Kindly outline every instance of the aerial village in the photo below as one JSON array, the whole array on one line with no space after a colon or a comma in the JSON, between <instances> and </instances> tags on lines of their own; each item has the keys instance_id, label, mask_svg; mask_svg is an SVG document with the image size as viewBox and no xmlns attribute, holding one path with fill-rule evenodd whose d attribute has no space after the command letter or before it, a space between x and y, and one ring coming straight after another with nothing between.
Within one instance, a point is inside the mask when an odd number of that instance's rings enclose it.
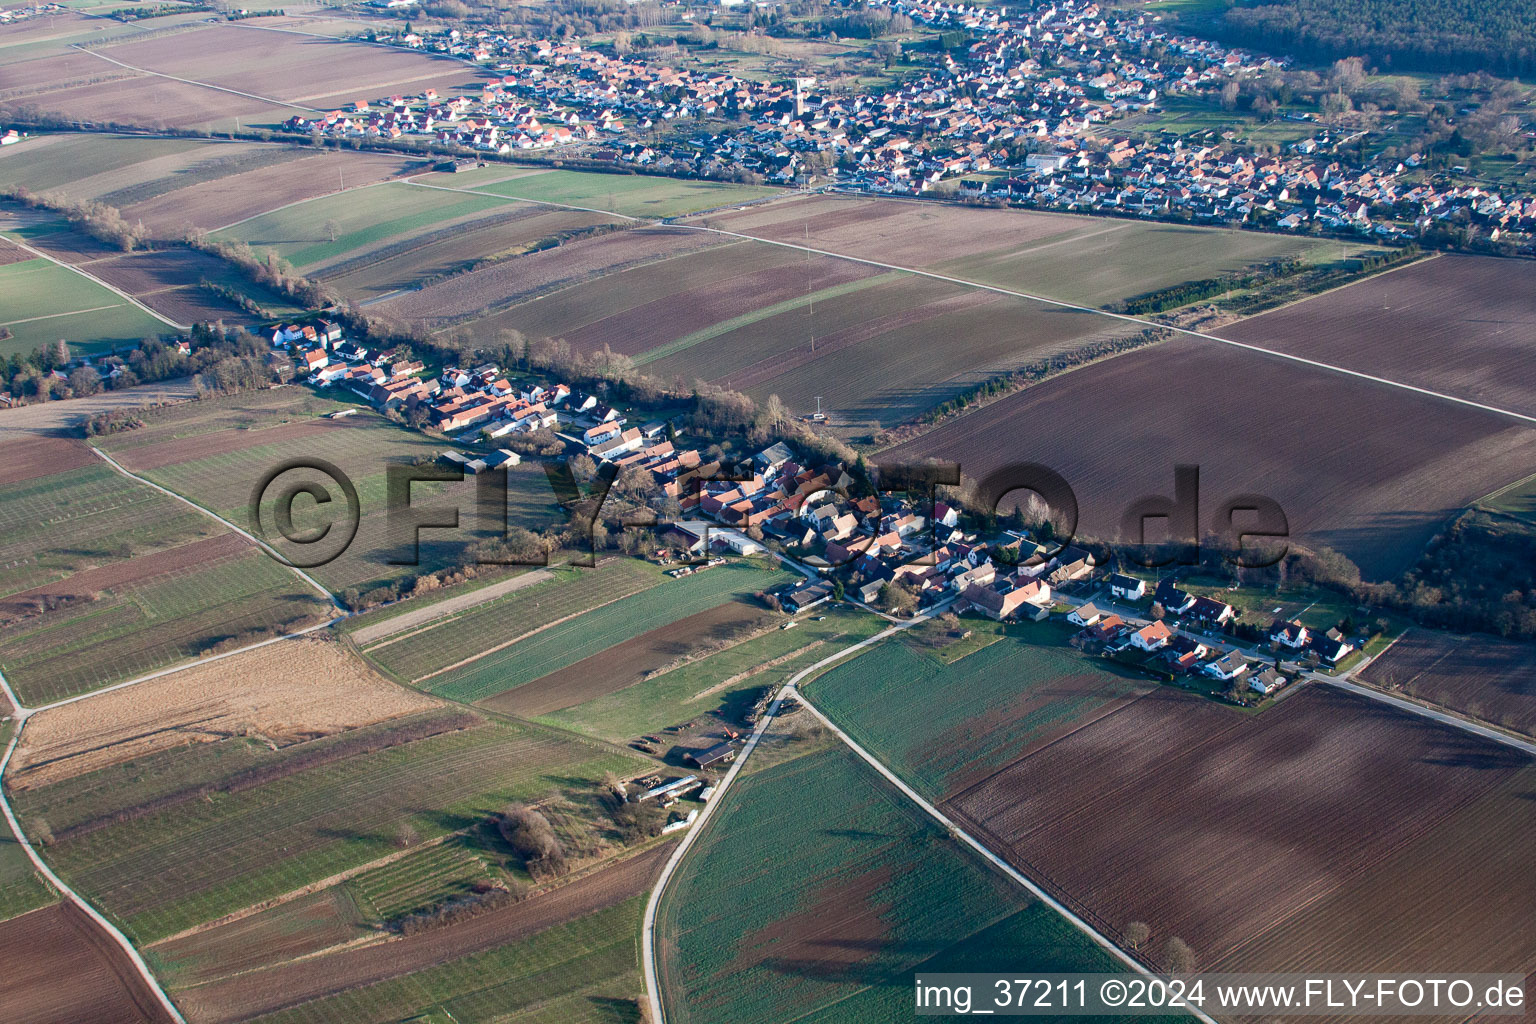
<instances>
[{"instance_id":1,"label":"aerial village","mask_svg":"<svg viewBox=\"0 0 1536 1024\"><path fill-rule=\"evenodd\" d=\"M766 557L797 570L804 578L764 598L790 619L833 601L846 601L888 617L930 612L1012 623L1055 621L1073 626L1072 645L1169 681L1198 681L1213 694L1241 703L1271 696L1306 670L1334 669L1368 639L1339 630L1315 631L1293 621L1275 621L1266 629L1247 624L1231 603L1182 590L1173 574L1152 579L1142 570L1115 571L1113 553L1104 565L1088 546L1049 545L1017 517L1011 526L967 512L958 502L876 490L862 468L806 457L785 440L773 443L733 469L686 443L672 422L658 419L634 425L626 411L560 383L542 383L494 365L448 368L428 379L420 361L370 351L344 339L341 325L325 320L273 329L271 345L290 354L314 387L346 389L379 410L445 436L454 444L440 453L441 462L473 474L521 463L520 455L497 441L546 431L564 443L562 458L587 457L596 465L644 472L673 514L658 526L658 558L675 577L709 569L728 557Z\"/></svg>"},{"instance_id":2,"label":"aerial village","mask_svg":"<svg viewBox=\"0 0 1536 1024\"><path fill-rule=\"evenodd\" d=\"M982 37L962 51L942 54L927 72L892 89L845 96L817 92L815 78L766 83L719 72L672 68L567 42L514 38L482 31L382 36L379 41L456 56L500 73L476 95L361 98L348 109L289 119L287 129L329 137L396 139L413 136L493 154L569 148L585 157L660 173L711 178L741 177L789 186L819 184L877 195L921 195L949 180L949 194L1041 209L1106 213L1406 240L1455 215L1497 239L1536 231L1536 198L1478 184L1439 186L1410 180L1422 154L1384 165L1357 165L1337 151L1341 135L1324 126L1280 155L1257 156L1171 135L1138 144L1114 133L1113 124L1127 115L1155 110L1163 97L1218 90L1230 82L1289 65L1286 59L1261 56L1168 32L1148 13L1107 17L1095 3L1061 0L1027 9L977 7L917 0L871 0L924 25ZM681 126L694 120L719 130L691 133Z\"/></svg>"}]
</instances>

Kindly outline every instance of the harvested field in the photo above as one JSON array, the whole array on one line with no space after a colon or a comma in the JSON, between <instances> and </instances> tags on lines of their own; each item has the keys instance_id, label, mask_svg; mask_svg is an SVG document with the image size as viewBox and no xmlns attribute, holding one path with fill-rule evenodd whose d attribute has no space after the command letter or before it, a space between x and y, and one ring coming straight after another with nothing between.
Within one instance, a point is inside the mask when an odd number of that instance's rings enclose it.
<instances>
[{"instance_id":1,"label":"harvested field","mask_svg":"<svg viewBox=\"0 0 1536 1024\"><path fill-rule=\"evenodd\" d=\"M738 601L729 601L716 607L678 619L482 702L488 708L530 718L567 708L646 680L647 676L696 651L720 645L763 627L775 617L765 609Z\"/></svg>"},{"instance_id":2,"label":"harvested field","mask_svg":"<svg viewBox=\"0 0 1536 1024\"><path fill-rule=\"evenodd\" d=\"M178 1001L195 1021L206 1022L235 1021L380 983L504 945L625 902L648 889L673 847L665 842L635 856L523 901L444 929L433 930L362 949L345 951L242 975L177 993Z\"/></svg>"},{"instance_id":3,"label":"harvested field","mask_svg":"<svg viewBox=\"0 0 1536 1024\"><path fill-rule=\"evenodd\" d=\"M1327 963L1330 970L1412 970L1419 959L1382 961L1377 948L1403 949L1402 936L1359 932L1347 915L1313 922L1312 947L1343 953L1334 938L1347 931L1354 942L1340 959L1312 961L1306 948L1278 948L1271 937L1297 919L1308 918L1311 905L1350 890L1374 913L1402 905L1403 879L1387 870L1401 852L1435 835L1458 844L1440 858L1450 874L1479 874L1484 867L1460 834L1441 832L1467 808L1491 799L1512 815L1535 821L1528 790L1532 761L1510 749L1361 697L1313 684L1257 718L1164 688L1032 754L947 802L957 819L1109 934L1120 934L1128 921L1145 921L1160 942L1177 935L1191 945L1205 970L1273 970L1275 961ZM1416 890L1417 941L1439 943L1429 936L1486 934L1479 956L1460 944L1457 953L1491 970L1527 969L1536 959L1536 940L1519 932L1486 932L1477 924L1494 904L1536 901L1536 879L1528 843L1501 856L1524 861L1524 875L1475 899L1447 900L1437 889Z\"/></svg>"},{"instance_id":4,"label":"harvested field","mask_svg":"<svg viewBox=\"0 0 1536 1024\"><path fill-rule=\"evenodd\" d=\"M393 177L424 166L417 158L383 153L347 153L312 154L295 160L193 184L166 195L135 204L124 211L125 215L141 219L158 234L175 235L190 227L210 231L281 206L335 193L340 186L353 188Z\"/></svg>"},{"instance_id":5,"label":"harvested field","mask_svg":"<svg viewBox=\"0 0 1536 1024\"><path fill-rule=\"evenodd\" d=\"M439 701L385 681L339 643L307 638L296 638L143 683L136 687L50 710L31 719L14 757L7 784L16 791L46 785L161 750L237 736L253 736L283 746L437 707Z\"/></svg>"},{"instance_id":6,"label":"harvested field","mask_svg":"<svg viewBox=\"0 0 1536 1024\"><path fill-rule=\"evenodd\" d=\"M227 532L209 538L74 573L64 580L8 595L0 600L0 621L36 614L38 607L63 601L86 600L101 592L174 574L251 552L251 542L239 534Z\"/></svg>"},{"instance_id":7,"label":"harvested field","mask_svg":"<svg viewBox=\"0 0 1536 1024\"><path fill-rule=\"evenodd\" d=\"M431 87L446 95L475 88L484 76L479 70L456 61L403 50L283 33L274 33L228 24L108 46L102 52L114 59L139 68L327 111L356 100L373 101L394 93L417 94Z\"/></svg>"},{"instance_id":8,"label":"harvested field","mask_svg":"<svg viewBox=\"0 0 1536 1024\"><path fill-rule=\"evenodd\" d=\"M327 435L366 427L371 421L367 415L339 419L317 418L303 422L253 429L224 430L137 447L114 456L126 468L138 472L162 468L190 461L239 453L257 447L311 438L322 438Z\"/></svg>"},{"instance_id":9,"label":"harvested field","mask_svg":"<svg viewBox=\"0 0 1536 1024\"><path fill-rule=\"evenodd\" d=\"M1277 258L1305 257L1328 243L1291 236L1152 223L1123 219L1006 210L978 209L920 201L819 196L773 203L742 211L708 215L703 221L713 227L906 267L919 268L967 280L1088 305L1104 305L1190 280L1216 276Z\"/></svg>"},{"instance_id":10,"label":"harvested field","mask_svg":"<svg viewBox=\"0 0 1536 1024\"><path fill-rule=\"evenodd\" d=\"M179 323L194 323L217 320L243 320L251 315L242 307L201 287L201 282L207 281L243 294L263 308L279 313L294 313L299 309L282 296L237 277L227 263L209 254L178 248L96 259L88 268L92 275L127 292L157 312Z\"/></svg>"},{"instance_id":11,"label":"harvested field","mask_svg":"<svg viewBox=\"0 0 1536 1024\"><path fill-rule=\"evenodd\" d=\"M1202 526L1221 502L1243 493L1263 493L1281 505L1293 536L1305 543L1330 545L1355 561L1368 579L1391 579L1412 563L1432 535L1457 509L1526 473L1536 461L1536 431L1499 416L1408 392L1199 340L1179 339L1065 374L955 420L885 453L891 459L934 457L959 462L964 475L975 480L1010 463L1039 462L1062 474L1076 493L1080 511L1078 535L1114 538L1125 510L1144 495L1171 494L1174 464L1200 465Z\"/></svg>"},{"instance_id":12,"label":"harvested field","mask_svg":"<svg viewBox=\"0 0 1536 1024\"><path fill-rule=\"evenodd\" d=\"M76 432L89 417L103 411L185 402L195 397L190 376L148 385L102 393L86 398L78 398L65 402L53 402L0 411L0 440L8 441L42 436L55 437Z\"/></svg>"},{"instance_id":13,"label":"harvested field","mask_svg":"<svg viewBox=\"0 0 1536 1024\"><path fill-rule=\"evenodd\" d=\"M28 96L25 103L43 112L68 119L137 126L154 130L218 126L233 129L236 119L248 126L256 122L277 123L304 110L286 104L250 98L152 75L138 75L114 81L108 86L77 85ZM116 75L124 70L106 61L98 59L103 75Z\"/></svg>"},{"instance_id":14,"label":"harvested field","mask_svg":"<svg viewBox=\"0 0 1536 1024\"><path fill-rule=\"evenodd\" d=\"M49 907L0 923L0 959L8 966L0 976L0 999L8 1024L56 1024L66 1021L89 1021L93 1024L159 1024L171 1020L119 947L75 905L66 903Z\"/></svg>"},{"instance_id":15,"label":"harvested field","mask_svg":"<svg viewBox=\"0 0 1536 1024\"><path fill-rule=\"evenodd\" d=\"M90 465L98 460L83 442L68 438L39 437L31 439L8 442L5 447L5 459L0 465L0 485L14 484Z\"/></svg>"},{"instance_id":16,"label":"harvested field","mask_svg":"<svg viewBox=\"0 0 1536 1024\"><path fill-rule=\"evenodd\" d=\"M1409 695L1527 735L1536 735L1536 646L1484 636L1459 636L1437 631L1410 629L1358 675L1360 681Z\"/></svg>"},{"instance_id":17,"label":"harvested field","mask_svg":"<svg viewBox=\"0 0 1536 1024\"><path fill-rule=\"evenodd\" d=\"M945 841L942 830L839 743L741 776L663 896L656 929L660 980L669 1021L750 1024L806 1019L854 1024L884 1024L909 1017L913 970L1110 971L1111 961L1079 933L956 843ZM891 1007L905 995L905 1008Z\"/></svg>"},{"instance_id":18,"label":"harvested field","mask_svg":"<svg viewBox=\"0 0 1536 1024\"><path fill-rule=\"evenodd\" d=\"M1089 313L1049 307L1038 303L924 278L892 273L859 279L821 292L813 305L796 301L759 318L747 317L686 336L643 359L646 370L662 378L706 379L747 393L758 400L777 393L793 413L809 414L820 397L834 424L845 431L869 433L908 421L997 371L1014 368L1098 340L1132 333L1126 325Z\"/></svg>"},{"instance_id":19,"label":"harvested field","mask_svg":"<svg viewBox=\"0 0 1536 1024\"><path fill-rule=\"evenodd\" d=\"M377 305L378 312L405 319L422 319L441 327L460 320L491 317L473 325L477 335L492 337L499 328L515 324L489 315L535 296L585 282L623 269L723 244L717 237L681 229L650 229L625 231L564 245L470 274L461 275Z\"/></svg>"},{"instance_id":20,"label":"harvested field","mask_svg":"<svg viewBox=\"0 0 1536 1024\"><path fill-rule=\"evenodd\" d=\"M1449 255L1421 262L1222 328L1222 336L1530 415L1536 415L1536 348L1530 341L1536 326L1536 268L1529 261Z\"/></svg>"},{"instance_id":21,"label":"harvested field","mask_svg":"<svg viewBox=\"0 0 1536 1024\"><path fill-rule=\"evenodd\" d=\"M779 307L792 308L807 304L830 289L875 276L875 271L856 263L817 256L809 260L790 250L748 242L689 254L615 273L520 305L494 318L498 326L512 326L530 337L564 337L577 352L589 353L608 345L613 351L632 356L650 355L707 328L723 333L733 321L749 322L769 315Z\"/></svg>"}]
</instances>

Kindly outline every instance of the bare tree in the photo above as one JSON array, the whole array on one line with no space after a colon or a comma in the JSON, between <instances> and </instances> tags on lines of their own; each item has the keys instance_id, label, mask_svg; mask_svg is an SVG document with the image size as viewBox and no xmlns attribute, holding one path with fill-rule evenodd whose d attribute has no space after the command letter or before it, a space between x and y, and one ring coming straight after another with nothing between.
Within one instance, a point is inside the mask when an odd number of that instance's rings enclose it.
<instances>
[{"instance_id":1,"label":"bare tree","mask_svg":"<svg viewBox=\"0 0 1536 1024\"><path fill-rule=\"evenodd\" d=\"M1150 927L1143 921L1132 921L1124 928L1124 939L1132 950L1136 950L1150 938Z\"/></svg>"},{"instance_id":2,"label":"bare tree","mask_svg":"<svg viewBox=\"0 0 1536 1024\"><path fill-rule=\"evenodd\" d=\"M335 242L338 238L341 231L339 222L334 219L327 219L323 225L323 229L327 234L331 242Z\"/></svg>"},{"instance_id":3,"label":"bare tree","mask_svg":"<svg viewBox=\"0 0 1536 1024\"><path fill-rule=\"evenodd\" d=\"M1197 962L1194 952L1190 946L1180 938L1174 937L1168 940L1164 947L1164 961L1169 970L1175 974L1191 974L1196 970Z\"/></svg>"}]
</instances>

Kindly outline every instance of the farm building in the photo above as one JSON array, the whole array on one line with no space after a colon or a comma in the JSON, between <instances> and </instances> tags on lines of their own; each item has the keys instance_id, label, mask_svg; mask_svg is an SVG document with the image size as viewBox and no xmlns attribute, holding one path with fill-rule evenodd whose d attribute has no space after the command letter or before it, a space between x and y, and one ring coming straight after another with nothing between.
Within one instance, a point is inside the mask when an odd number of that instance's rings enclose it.
<instances>
[{"instance_id":1,"label":"farm building","mask_svg":"<svg viewBox=\"0 0 1536 1024\"><path fill-rule=\"evenodd\" d=\"M737 751L733 744L727 741L703 750L691 752L685 755L685 759L701 769L706 769L728 765L735 759Z\"/></svg>"},{"instance_id":2,"label":"farm building","mask_svg":"<svg viewBox=\"0 0 1536 1024\"><path fill-rule=\"evenodd\" d=\"M778 596L780 607L789 614L796 614L830 600L833 595L833 587L831 582L822 580L815 581L805 580L796 584Z\"/></svg>"}]
</instances>

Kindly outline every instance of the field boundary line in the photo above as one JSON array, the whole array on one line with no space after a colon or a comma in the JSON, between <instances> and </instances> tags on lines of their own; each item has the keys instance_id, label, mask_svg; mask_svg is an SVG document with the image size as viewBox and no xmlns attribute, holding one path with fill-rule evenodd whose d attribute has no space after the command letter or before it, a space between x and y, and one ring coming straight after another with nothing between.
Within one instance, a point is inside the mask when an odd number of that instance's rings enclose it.
<instances>
[{"instance_id":1,"label":"field boundary line","mask_svg":"<svg viewBox=\"0 0 1536 1024\"><path fill-rule=\"evenodd\" d=\"M863 640L837 651L796 673L778 692L728 771L717 785L715 793L666 862L649 895L642 922L641 958L652 1022L665 1024L666 1019L660 994L654 932L660 902L666 888L688 850L722 802L724 794L737 777L746 761L775 717L783 701L795 692L795 684L802 679L854 653L932 618L951 603L947 601L912 619L891 626Z\"/></svg>"},{"instance_id":2,"label":"field boundary line","mask_svg":"<svg viewBox=\"0 0 1536 1024\"><path fill-rule=\"evenodd\" d=\"M38 873L67 900L74 904L110 937L128 956L134 968L153 993L160 1005L177 1024L186 1024L186 1019L169 997L132 943L122 932L53 872L28 840L0 785L0 808L10 830ZM12 735L0 764L0 779L9 764L25 725L25 717L21 717Z\"/></svg>"},{"instance_id":3,"label":"field boundary line","mask_svg":"<svg viewBox=\"0 0 1536 1024\"><path fill-rule=\"evenodd\" d=\"M256 100L278 106L315 113L321 113L320 109L263 96L195 80L170 75L131 65L79 44L71 44L71 48L87 53L126 69L150 76Z\"/></svg>"},{"instance_id":4,"label":"field boundary line","mask_svg":"<svg viewBox=\"0 0 1536 1024\"><path fill-rule=\"evenodd\" d=\"M8 327L23 324L101 311L112 309L121 308L121 303L115 303L109 305L69 311L10 321L0 322L0 327Z\"/></svg>"},{"instance_id":5,"label":"field boundary line","mask_svg":"<svg viewBox=\"0 0 1536 1024\"><path fill-rule=\"evenodd\" d=\"M1064 309L1095 314L1148 328L1168 330L1191 337L1286 360L1315 368L1385 385L1536 425L1536 415L1529 415L1328 363L1153 320L994 285L990 285L929 271L902 266L784 241L768 239L713 227L669 222L663 225L641 225L646 226L681 227L685 229L756 241L809 253L848 260L883 269L899 271L940 281L1033 301Z\"/></svg>"},{"instance_id":6,"label":"field boundary line","mask_svg":"<svg viewBox=\"0 0 1536 1024\"><path fill-rule=\"evenodd\" d=\"M149 308L133 296L78 267L61 260L18 239L7 236L6 240L38 257L65 268L87 279L124 299L131 304L157 320L179 331L190 330L190 325L180 324Z\"/></svg>"},{"instance_id":7,"label":"field boundary line","mask_svg":"<svg viewBox=\"0 0 1536 1024\"><path fill-rule=\"evenodd\" d=\"M150 487L159 492L191 507L244 537L271 555L328 600L336 610L343 613L348 613L331 592L301 568L293 565L270 545L203 506L171 490L129 471L104 451L94 446L88 446L96 454L123 475Z\"/></svg>"},{"instance_id":8,"label":"field boundary line","mask_svg":"<svg viewBox=\"0 0 1536 1024\"><path fill-rule=\"evenodd\" d=\"M1137 973L1149 978L1154 976L1146 967L1125 953L1106 937L1050 895L1038 885L961 828L864 749L801 694L797 694L801 703L851 750L950 832L1010 878L1067 920L1106 951ZM1213 1018L1197 1007L1185 1006L1189 1013L1206 1024L1218 1024Z\"/></svg>"},{"instance_id":9,"label":"field boundary line","mask_svg":"<svg viewBox=\"0 0 1536 1024\"><path fill-rule=\"evenodd\" d=\"M381 648L388 645L379 641L391 641L402 633L413 633L420 628L429 628L440 620L457 617L475 609L484 604L535 584L557 578L545 568L536 568L456 597L448 597L417 609L410 609L397 616L384 618L351 631L349 635L361 650L368 647ZM456 608L451 608L383 632L376 633L370 638L361 638L359 634L390 625L399 619L435 610L438 606L471 597L476 599Z\"/></svg>"}]
</instances>

